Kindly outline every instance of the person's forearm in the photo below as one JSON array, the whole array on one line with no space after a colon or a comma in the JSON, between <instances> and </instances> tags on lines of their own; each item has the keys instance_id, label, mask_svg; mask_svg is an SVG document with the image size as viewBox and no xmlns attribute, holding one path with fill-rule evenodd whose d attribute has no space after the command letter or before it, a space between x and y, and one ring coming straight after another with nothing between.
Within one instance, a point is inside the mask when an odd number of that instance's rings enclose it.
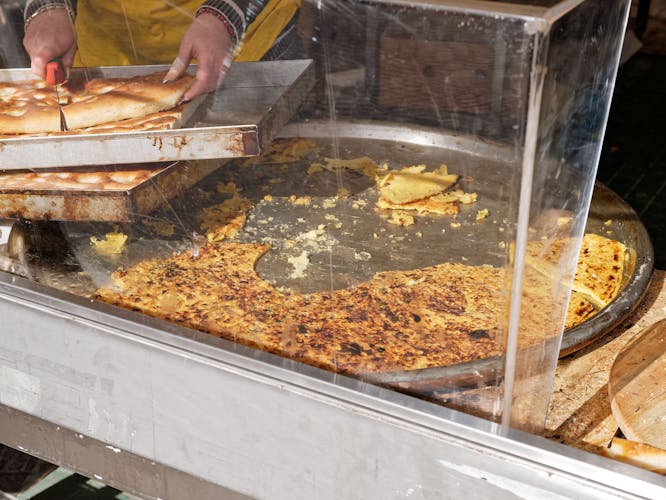
<instances>
[{"instance_id":1,"label":"person's forearm","mask_svg":"<svg viewBox=\"0 0 666 500\"><path fill-rule=\"evenodd\" d=\"M251 22L257 17L268 1L269 0L205 0L197 10L196 15L206 12L217 15L225 25L232 39L234 47L241 41L244 33Z\"/></svg>"},{"instance_id":2,"label":"person's forearm","mask_svg":"<svg viewBox=\"0 0 666 500\"><path fill-rule=\"evenodd\" d=\"M24 20L25 24L24 28L27 29L27 27L34 18L43 12L56 8L61 8L66 9L73 21L76 15L77 0L28 0L25 5L24 12Z\"/></svg>"}]
</instances>

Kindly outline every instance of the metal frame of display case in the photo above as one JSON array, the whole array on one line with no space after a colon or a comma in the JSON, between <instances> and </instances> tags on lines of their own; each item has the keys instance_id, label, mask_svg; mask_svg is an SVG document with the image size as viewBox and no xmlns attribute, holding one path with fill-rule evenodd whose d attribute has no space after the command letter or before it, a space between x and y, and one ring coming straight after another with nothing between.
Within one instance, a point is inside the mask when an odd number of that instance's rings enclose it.
<instances>
[{"instance_id":1,"label":"metal frame of display case","mask_svg":"<svg viewBox=\"0 0 666 500\"><path fill-rule=\"evenodd\" d=\"M75 470L129 492L155 498L436 498L460 496L483 498L574 498L642 497L663 498L666 489L661 476L448 409L435 404L238 345L136 313L50 289L12 275L0 274L0 317L4 318L0 343L0 442Z\"/></svg>"}]
</instances>

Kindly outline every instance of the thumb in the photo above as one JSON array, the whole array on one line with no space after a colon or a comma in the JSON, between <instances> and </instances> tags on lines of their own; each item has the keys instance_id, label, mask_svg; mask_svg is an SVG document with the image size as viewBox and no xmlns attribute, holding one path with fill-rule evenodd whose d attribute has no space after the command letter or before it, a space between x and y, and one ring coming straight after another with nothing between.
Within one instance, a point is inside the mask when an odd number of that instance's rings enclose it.
<instances>
[{"instance_id":1,"label":"thumb","mask_svg":"<svg viewBox=\"0 0 666 500\"><path fill-rule=\"evenodd\" d=\"M31 70L33 74L42 79L44 79L46 74L46 70L47 58L40 55L34 55L31 59Z\"/></svg>"}]
</instances>

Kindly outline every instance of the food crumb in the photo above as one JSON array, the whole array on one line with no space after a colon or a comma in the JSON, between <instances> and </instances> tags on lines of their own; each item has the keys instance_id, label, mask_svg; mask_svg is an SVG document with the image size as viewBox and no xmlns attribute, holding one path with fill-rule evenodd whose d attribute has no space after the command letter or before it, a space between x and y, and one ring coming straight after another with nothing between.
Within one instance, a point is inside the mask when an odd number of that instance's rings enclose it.
<instances>
[{"instance_id":1,"label":"food crumb","mask_svg":"<svg viewBox=\"0 0 666 500\"><path fill-rule=\"evenodd\" d=\"M605 227L606 226L610 226L612 223L613 222L612 219L609 219L604 222Z\"/></svg>"},{"instance_id":2,"label":"food crumb","mask_svg":"<svg viewBox=\"0 0 666 500\"><path fill-rule=\"evenodd\" d=\"M452 222L451 221L450 226L455 229L460 228L462 224L457 222Z\"/></svg>"},{"instance_id":3,"label":"food crumb","mask_svg":"<svg viewBox=\"0 0 666 500\"><path fill-rule=\"evenodd\" d=\"M372 255L368 252L363 251L359 252L355 252L354 255L354 259L356 260L363 261L367 261L371 260Z\"/></svg>"},{"instance_id":4,"label":"food crumb","mask_svg":"<svg viewBox=\"0 0 666 500\"><path fill-rule=\"evenodd\" d=\"M313 163L307 170L307 174L310 175L323 171L323 168L321 164L317 163Z\"/></svg>"},{"instance_id":5,"label":"food crumb","mask_svg":"<svg viewBox=\"0 0 666 500\"><path fill-rule=\"evenodd\" d=\"M323 208L326 209L334 208L336 205L336 198L327 198L323 200L322 205Z\"/></svg>"},{"instance_id":6,"label":"food crumb","mask_svg":"<svg viewBox=\"0 0 666 500\"><path fill-rule=\"evenodd\" d=\"M103 239L99 239L94 236L90 237L91 244L97 253L103 255L119 255L121 252L128 238L126 234L115 231L106 234Z\"/></svg>"},{"instance_id":7,"label":"food crumb","mask_svg":"<svg viewBox=\"0 0 666 500\"><path fill-rule=\"evenodd\" d=\"M402 212L397 211L390 214L392 215L386 221L390 223L397 225L404 226L402 227L413 225L415 222L413 216L406 214Z\"/></svg>"},{"instance_id":8,"label":"food crumb","mask_svg":"<svg viewBox=\"0 0 666 500\"><path fill-rule=\"evenodd\" d=\"M337 197L342 198L349 198L351 194L348 188L343 187L341 188L340 188L336 194Z\"/></svg>"},{"instance_id":9,"label":"food crumb","mask_svg":"<svg viewBox=\"0 0 666 500\"><path fill-rule=\"evenodd\" d=\"M216 188L219 193L226 193L233 194L237 193L241 191L241 189L237 187L235 183L233 182L224 183L220 182L219 184L218 182Z\"/></svg>"},{"instance_id":10,"label":"food crumb","mask_svg":"<svg viewBox=\"0 0 666 500\"><path fill-rule=\"evenodd\" d=\"M502 249L506 248L506 243L504 241L500 241L498 244L499 248L503 248Z\"/></svg>"},{"instance_id":11,"label":"food crumb","mask_svg":"<svg viewBox=\"0 0 666 500\"><path fill-rule=\"evenodd\" d=\"M311 205L312 199L311 197L306 195L307 196L298 197L295 195L291 195L289 198L290 202L295 206L306 206L306 207Z\"/></svg>"},{"instance_id":12,"label":"food crumb","mask_svg":"<svg viewBox=\"0 0 666 500\"><path fill-rule=\"evenodd\" d=\"M301 278L305 277L305 270L309 263L309 256L307 252L303 251L300 255L292 257L288 257L287 261L293 266L294 270L290 274L290 278L294 279Z\"/></svg>"},{"instance_id":13,"label":"food crumb","mask_svg":"<svg viewBox=\"0 0 666 500\"><path fill-rule=\"evenodd\" d=\"M476 217L476 221L480 221L488 217L489 213L488 208L477 211Z\"/></svg>"}]
</instances>

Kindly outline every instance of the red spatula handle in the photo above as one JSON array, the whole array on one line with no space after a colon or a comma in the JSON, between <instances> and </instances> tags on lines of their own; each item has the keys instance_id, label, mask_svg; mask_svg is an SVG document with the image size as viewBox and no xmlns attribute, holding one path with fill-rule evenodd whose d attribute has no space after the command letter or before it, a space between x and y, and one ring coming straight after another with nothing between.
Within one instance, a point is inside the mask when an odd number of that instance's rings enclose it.
<instances>
[{"instance_id":1,"label":"red spatula handle","mask_svg":"<svg viewBox=\"0 0 666 500\"><path fill-rule=\"evenodd\" d=\"M59 85L65 82L65 73L62 65L62 61L58 58L47 63L46 68L46 80L48 84L53 85Z\"/></svg>"}]
</instances>

